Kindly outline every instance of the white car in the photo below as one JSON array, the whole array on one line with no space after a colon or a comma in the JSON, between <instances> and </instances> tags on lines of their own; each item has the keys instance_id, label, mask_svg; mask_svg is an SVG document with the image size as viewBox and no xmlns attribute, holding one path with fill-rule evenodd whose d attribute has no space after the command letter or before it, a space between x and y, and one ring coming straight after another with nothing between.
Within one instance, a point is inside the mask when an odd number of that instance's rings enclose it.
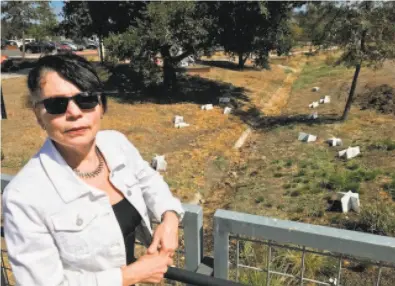
<instances>
[{"instance_id":1,"label":"white car","mask_svg":"<svg viewBox=\"0 0 395 286\"><path fill-rule=\"evenodd\" d=\"M36 40L32 38L25 38L25 44L27 44L31 42L34 42ZM21 42L22 44L22 41Z\"/></svg>"},{"instance_id":2,"label":"white car","mask_svg":"<svg viewBox=\"0 0 395 286\"><path fill-rule=\"evenodd\" d=\"M193 55L189 55L189 56L182 60L185 61L189 64L195 64L195 60Z\"/></svg>"},{"instance_id":3,"label":"white car","mask_svg":"<svg viewBox=\"0 0 395 286\"><path fill-rule=\"evenodd\" d=\"M64 41L59 44L64 45L65 45L70 47L72 51L77 51L79 50L77 45L71 42L65 41Z\"/></svg>"},{"instance_id":4,"label":"white car","mask_svg":"<svg viewBox=\"0 0 395 286\"><path fill-rule=\"evenodd\" d=\"M187 61L183 60L179 62L178 66L181 67L188 67L188 65L189 65Z\"/></svg>"},{"instance_id":5,"label":"white car","mask_svg":"<svg viewBox=\"0 0 395 286\"><path fill-rule=\"evenodd\" d=\"M18 47L18 49L22 46L22 42L17 40L8 40L7 43L7 45L16 46Z\"/></svg>"}]
</instances>

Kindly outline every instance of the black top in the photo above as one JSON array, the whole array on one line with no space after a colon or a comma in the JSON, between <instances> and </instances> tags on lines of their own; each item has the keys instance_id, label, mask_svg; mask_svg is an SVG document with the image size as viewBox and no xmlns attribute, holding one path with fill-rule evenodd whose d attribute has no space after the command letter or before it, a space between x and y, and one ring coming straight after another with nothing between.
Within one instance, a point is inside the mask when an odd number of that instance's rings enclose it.
<instances>
[{"instance_id":1,"label":"black top","mask_svg":"<svg viewBox=\"0 0 395 286\"><path fill-rule=\"evenodd\" d=\"M123 234L126 250L127 265L135 261L134 253L135 233L136 228L141 222L142 218L138 211L134 207L125 197L124 199L117 203L112 206L114 212L119 224Z\"/></svg>"}]
</instances>

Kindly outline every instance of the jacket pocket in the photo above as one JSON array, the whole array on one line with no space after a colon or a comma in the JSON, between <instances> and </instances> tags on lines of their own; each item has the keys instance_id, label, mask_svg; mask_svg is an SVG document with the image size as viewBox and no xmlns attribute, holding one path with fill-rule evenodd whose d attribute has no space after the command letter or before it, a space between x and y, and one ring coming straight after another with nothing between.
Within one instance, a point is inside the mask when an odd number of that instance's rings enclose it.
<instances>
[{"instance_id":1,"label":"jacket pocket","mask_svg":"<svg viewBox=\"0 0 395 286\"><path fill-rule=\"evenodd\" d=\"M91 236L91 226L98 215L96 211L90 208L84 209L70 209L54 215L51 218L53 226L55 240L60 250L61 255L65 256L72 259L80 259L91 255L94 245L92 245Z\"/></svg>"}]
</instances>

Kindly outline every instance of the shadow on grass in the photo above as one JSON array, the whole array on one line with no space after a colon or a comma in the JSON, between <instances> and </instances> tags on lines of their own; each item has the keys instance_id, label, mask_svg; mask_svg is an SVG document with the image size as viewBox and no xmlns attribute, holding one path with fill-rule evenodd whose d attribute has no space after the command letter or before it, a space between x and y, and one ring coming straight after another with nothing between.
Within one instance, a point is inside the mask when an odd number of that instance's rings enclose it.
<instances>
[{"instance_id":1,"label":"shadow on grass","mask_svg":"<svg viewBox=\"0 0 395 286\"><path fill-rule=\"evenodd\" d=\"M256 130L269 131L278 127L294 125L294 124L315 125L329 124L341 122L339 114L332 114L322 115L316 119L308 119L309 114L286 115L272 116L267 116L263 115L259 109L255 108L250 108L249 110L245 111L238 109L233 114L238 117L244 122L252 128Z\"/></svg>"},{"instance_id":2,"label":"shadow on grass","mask_svg":"<svg viewBox=\"0 0 395 286\"><path fill-rule=\"evenodd\" d=\"M208 103L218 104L218 98L223 96L230 97L233 102L246 102L250 99L246 96L247 89L234 86L232 84L205 79L198 76L191 76L180 73L177 77L177 88L171 92L166 92L161 85L150 87L146 87L142 84L142 80L139 75L134 72L127 64L123 65L118 65L113 68L107 68L110 75L103 85L106 91L112 91L107 95L121 102L130 104L137 103L150 102L160 104L169 104L185 102L200 104L210 104Z\"/></svg>"},{"instance_id":3,"label":"shadow on grass","mask_svg":"<svg viewBox=\"0 0 395 286\"><path fill-rule=\"evenodd\" d=\"M268 131L283 126L287 126L295 124L313 125L322 124L328 124L340 122L340 116L336 114L321 115L317 120L309 119L307 114L271 116L265 116L260 110L255 107L250 108L246 111L241 108L249 102L247 95L248 89L235 86L231 84L183 74L178 74L178 81L177 90L167 94L162 86L146 87L142 85L140 76L133 71L127 64L120 64L114 67L107 67L107 73L109 76L105 82L105 90L113 91L108 95L122 103L127 103L131 104L148 102L160 104L171 104L185 102L199 104L218 104L218 98L223 96L230 97L232 101L228 105L234 107L233 115L238 117L249 126L256 130Z\"/></svg>"},{"instance_id":4,"label":"shadow on grass","mask_svg":"<svg viewBox=\"0 0 395 286\"><path fill-rule=\"evenodd\" d=\"M1 72L5 73L9 72L10 73L20 74L23 75L27 75L31 68L32 68L36 65L37 59L14 59L13 58L6 60L1 66Z\"/></svg>"},{"instance_id":5,"label":"shadow on grass","mask_svg":"<svg viewBox=\"0 0 395 286\"><path fill-rule=\"evenodd\" d=\"M262 69L254 67L250 66L245 66L244 69L240 70L237 63L232 62L224 60L200 60L196 63L203 65L214 67L231 70L236 71L259 71Z\"/></svg>"}]
</instances>

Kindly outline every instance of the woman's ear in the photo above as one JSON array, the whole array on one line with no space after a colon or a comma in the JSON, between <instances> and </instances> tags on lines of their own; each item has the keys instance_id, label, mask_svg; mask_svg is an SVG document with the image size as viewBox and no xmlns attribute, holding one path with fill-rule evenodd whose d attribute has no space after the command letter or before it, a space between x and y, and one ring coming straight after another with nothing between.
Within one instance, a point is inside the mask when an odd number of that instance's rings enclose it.
<instances>
[{"instance_id":1,"label":"woman's ear","mask_svg":"<svg viewBox=\"0 0 395 286\"><path fill-rule=\"evenodd\" d=\"M101 103L100 107L101 105L101 114L100 118L103 119L105 111L104 112L104 107Z\"/></svg>"},{"instance_id":2,"label":"woman's ear","mask_svg":"<svg viewBox=\"0 0 395 286\"><path fill-rule=\"evenodd\" d=\"M36 117L37 122L41 127L44 130L46 130L46 128L43 122L41 117L40 110L38 107L33 107L33 111Z\"/></svg>"}]
</instances>

